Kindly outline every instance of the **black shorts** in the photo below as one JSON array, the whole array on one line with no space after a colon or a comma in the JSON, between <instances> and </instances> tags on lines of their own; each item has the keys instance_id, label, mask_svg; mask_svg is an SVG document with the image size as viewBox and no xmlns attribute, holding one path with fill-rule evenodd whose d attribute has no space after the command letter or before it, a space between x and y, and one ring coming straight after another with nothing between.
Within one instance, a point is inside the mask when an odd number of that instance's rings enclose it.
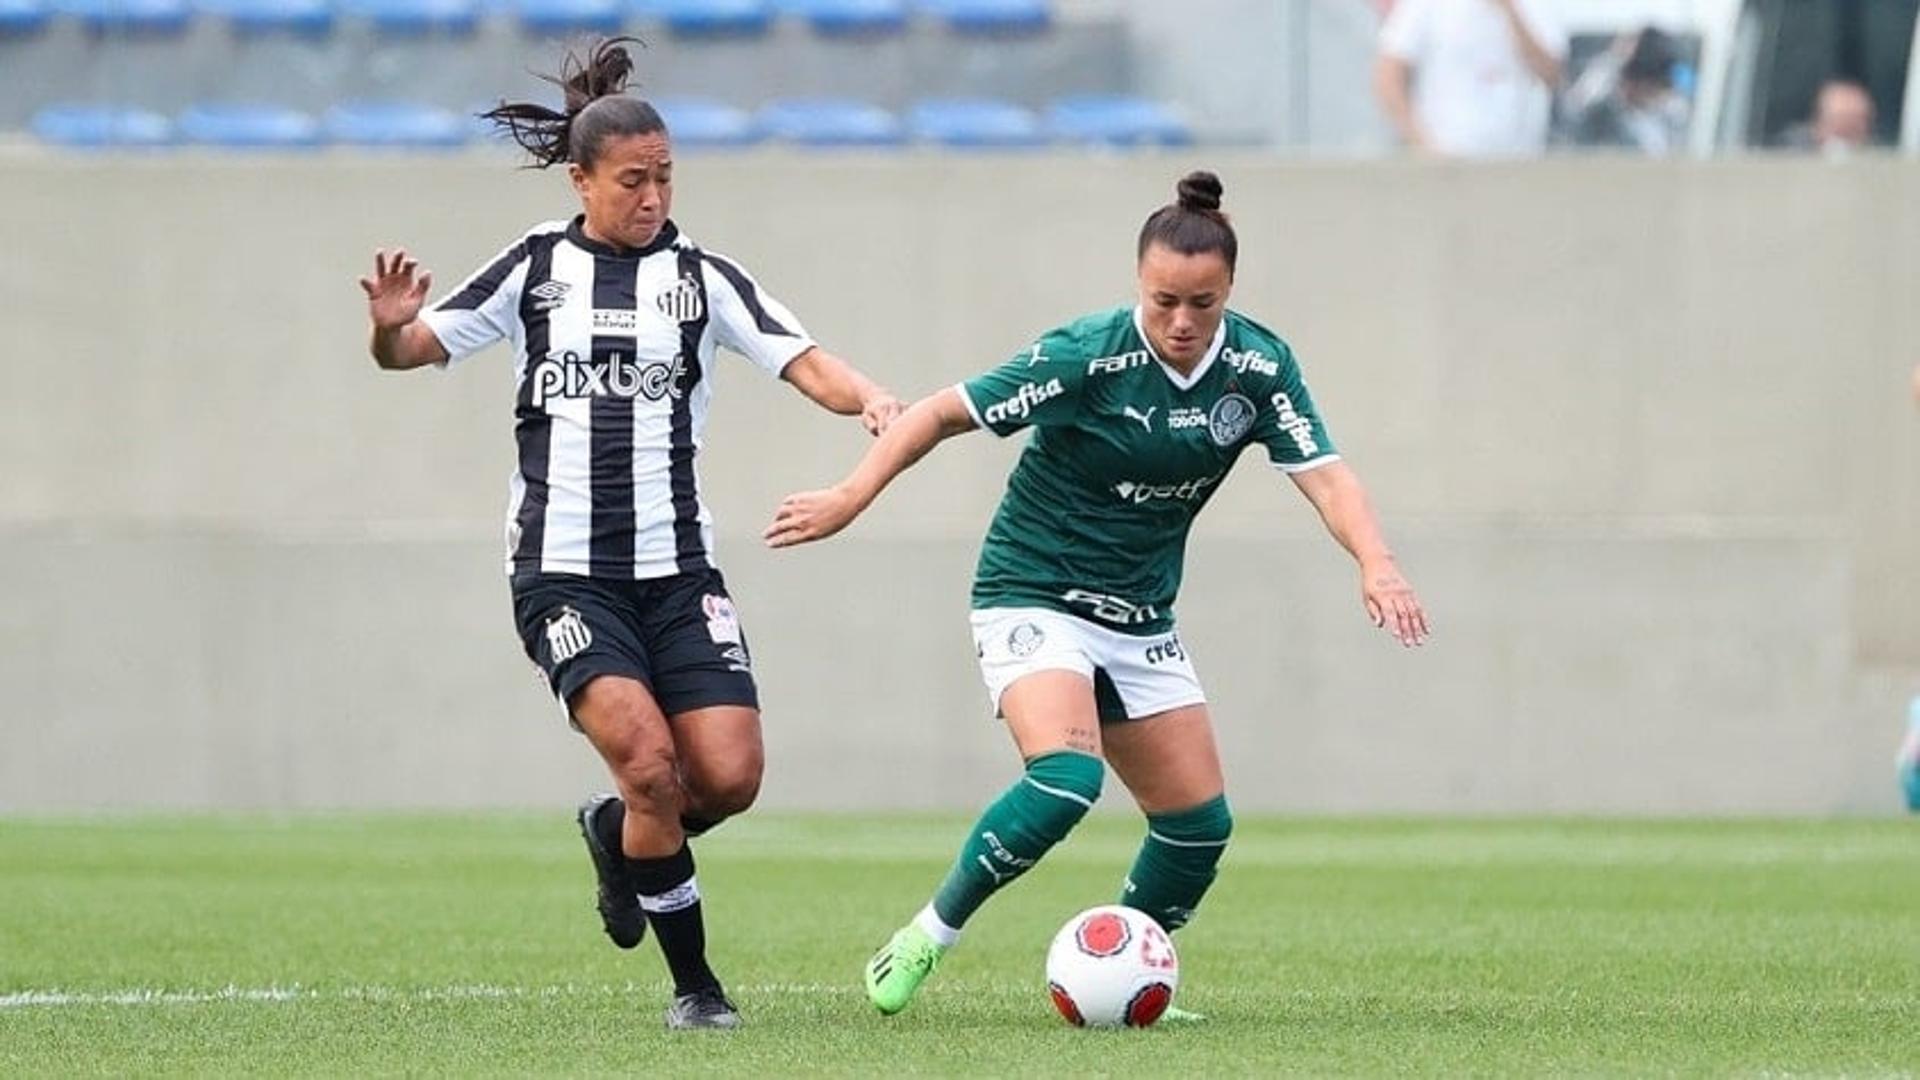
<instances>
[{"instance_id":1,"label":"black shorts","mask_svg":"<svg viewBox=\"0 0 1920 1080\"><path fill-rule=\"evenodd\" d=\"M598 675L630 677L646 685L665 715L717 705L759 706L747 643L719 570L708 569L664 578L634 581L551 574L514 578L512 588L516 622L525 650L563 705L570 705L573 694Z\"/></svg>"}]
</instances>

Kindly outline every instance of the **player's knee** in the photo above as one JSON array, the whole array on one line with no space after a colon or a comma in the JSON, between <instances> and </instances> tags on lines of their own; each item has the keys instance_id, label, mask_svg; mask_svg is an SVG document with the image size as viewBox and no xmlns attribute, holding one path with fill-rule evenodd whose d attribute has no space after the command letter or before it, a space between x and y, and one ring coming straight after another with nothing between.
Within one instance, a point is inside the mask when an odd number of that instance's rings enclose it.
<instances>
[{"instance_id":1,"label":"player's knee","mask_svg":"<svg viewBox=\"0 0 1920 1080\"><path fill-rule=\"evenodd\" d=\"M717 776L710 776L698 791L689 793L701 816L715 819L733 816L744 812L751 807L757 798L761 783L761 770L757 767L743 765L721 771Z\"/></svg>"},{"instance_id":2,"label":"player's knee","mask_svg":"<svg viewBox=\"0 0 1920 1080\"><path fill-rule=\"evenodd\" d=\"M1221 795L1185 810L1149 814L1150 828L1157 837L1181 846L1218 852L1224 849L1232 834L1233 818L1226 797Z\"/></svg>"},{"instance_id":3,"label":"player's knee","mask_svg":"<svg viewBox=\"0 0 1920 1080\"><path fill-rule=\"evenodd\" d=\"M1024 781L1037 797L1033 800L1035 825L1053 841L1062 838L1083 818L1100 795L1104 778L1104 764L1099 758L1075 751L1059 751L1038 756L1027 762Z\"/></svg>"},{"instance_id":4,"label":"player's knee","mask_svg":"<svg viewBox=\"0 0 1920 1080\"><path fill-rule=\"evenodd\" d=\"M619 748L608 761L623 796L630 808L648 810L661 815L678 815L679 783L676 757L671 741L637 738Z\"/></svg>"}]
</instances>

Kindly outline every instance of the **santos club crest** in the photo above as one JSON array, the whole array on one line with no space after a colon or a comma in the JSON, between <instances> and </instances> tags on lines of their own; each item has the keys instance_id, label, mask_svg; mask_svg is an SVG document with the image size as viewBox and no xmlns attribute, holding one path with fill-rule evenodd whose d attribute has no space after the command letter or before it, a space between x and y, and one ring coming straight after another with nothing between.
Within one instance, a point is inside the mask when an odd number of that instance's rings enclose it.
<instances>
[{"instance_id":1,"label":"santos club crest","mask_svg":"<svg viewBox=\"0 0 1920 1080\"><path fill-rule=\"evenodd\" d=\"M661 312L677 323L696 322L704 316L704 306L701 285L691 277L682 277L672 286L662 291L656 298L656 305Z\"/></svg>"}]
</instances>

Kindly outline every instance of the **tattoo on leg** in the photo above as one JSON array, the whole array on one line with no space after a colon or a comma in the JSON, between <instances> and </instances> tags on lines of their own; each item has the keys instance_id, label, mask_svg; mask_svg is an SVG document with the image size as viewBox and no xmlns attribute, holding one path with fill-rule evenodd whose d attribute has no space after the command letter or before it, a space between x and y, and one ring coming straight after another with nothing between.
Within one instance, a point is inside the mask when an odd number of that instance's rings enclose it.
<instances>
[{"instance_id":1,"label":"tattoo on leg","mask_svg":"<svg viewBox=\"0 0 1920 1080\"><path fill-rule=\"evenodd\" d=\"M1086 753L1092 754L1097 751L1097 739L1095 733L1088 729L1075 727L1067 729L1066 736L1066 743L1069 748Z\"/></svg>"}]
</instances>

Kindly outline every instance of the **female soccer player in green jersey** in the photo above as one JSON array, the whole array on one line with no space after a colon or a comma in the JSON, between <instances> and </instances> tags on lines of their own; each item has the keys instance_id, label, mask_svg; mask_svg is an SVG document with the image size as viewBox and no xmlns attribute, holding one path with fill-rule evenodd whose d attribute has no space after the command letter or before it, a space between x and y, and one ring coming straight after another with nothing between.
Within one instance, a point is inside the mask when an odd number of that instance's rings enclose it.
<instances>
[{"instance_id":1,"label":"female soccer player in green jersey","mask_svg":"<svg viewBox=\"0 0 1920 1080\"><path fill-rule=\"evenodd\" d=\"M1177 202L1150 215L1138 240L1139 305L1087 316L1049 333L1001 368L919 401L897 420L842 484L786 498L765 536L775 548L826 538L844 528L899 474L945 438L984 426L999 436L1034 427L984 543L972 594L972 626L985 682L1024 759L1025 774L982 814L932 901L875 955L865 974L869 998L886 1015L901 1011L986 898L1030 868L1077 824L1101 793L1104 755L1147 816L1148 833L1119 898L1171 931L1187 923L1213 879L1232 826L1222 771L1203 691L1176 629L1172 611L1190 524L1247 445L1258 442L1314 505L1333 536L1358 562L1363 603L1371 620L1411 647L1428 637L1427 616L1388 550L1361 482L1335 451L1287 344L1265 328L1228 308L1238 241L1220 206L1222 185L1212 173L1197 172L1179 182Z\"/></svg>"}]
</instances>

